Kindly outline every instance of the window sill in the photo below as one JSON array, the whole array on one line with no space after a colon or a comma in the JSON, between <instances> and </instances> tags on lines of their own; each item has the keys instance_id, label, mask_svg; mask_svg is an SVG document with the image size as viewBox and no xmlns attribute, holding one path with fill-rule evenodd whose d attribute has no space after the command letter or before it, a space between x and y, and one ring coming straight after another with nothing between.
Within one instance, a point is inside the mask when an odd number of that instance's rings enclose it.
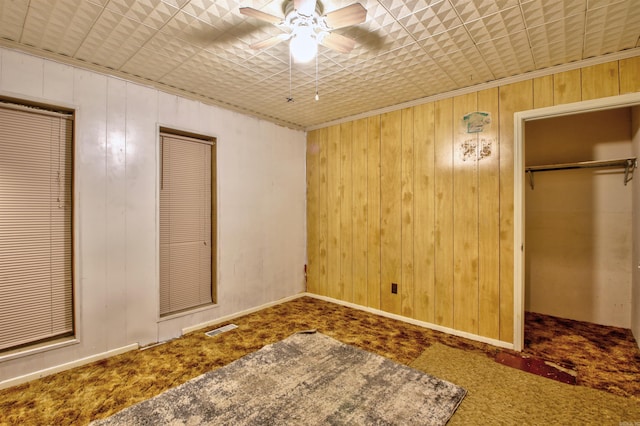
<instances>
[{"instance_id":1,"label":"window sill","mask_svg":"<svg viewBox=\"0 0 640 426\"><path fill-rule=\"evenodd\" d=\"M28 346L0 353L0 363L14 359L25 357L40 353L65 347L77 344L80 342L75 336L71 336L67 337L62 337L57 339L35 344Z\"/></svg>"},{"instance_id":2,"label":"window sill","mask_svg":"<svg viewBox=\"0 0 640 426\"><path fill-rule=\"evenodd\" d=\"M158 319L158 323L190 315L205 311L216 309L220 306L215 303L211 303L205 305L177 312L163 316Z\"/></svg>"}]
</instances>

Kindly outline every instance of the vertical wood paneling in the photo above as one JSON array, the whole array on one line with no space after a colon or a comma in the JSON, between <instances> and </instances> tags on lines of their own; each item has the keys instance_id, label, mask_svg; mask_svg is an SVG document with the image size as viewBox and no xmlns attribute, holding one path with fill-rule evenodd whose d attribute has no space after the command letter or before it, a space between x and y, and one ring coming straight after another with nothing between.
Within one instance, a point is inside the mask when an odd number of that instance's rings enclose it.
<instances>
[{"instance_id":1,"label":"vertical wood paneling","mask_svg":"<svg viewBox=\"0 0 640 426\"><path fill-rule=\"evenodd\" d=\"M545 76L533 79L534 95L534 108L540 108L554 105L554 96L553 98L554 90L554 78L552 74Z\"/></svg>"},{"instance_id":2,"label":"vertical wood paneling","mask_svg":"<svg viewBox=\"0 0 640 426\"><path fill-rule=\"evenodd\" d=\"M514 238L513 220L514 214L514 150L514 112L532 109L533 103L532 80L525 81L499 87L500 159L500 341L513 342L514 323L513 301L514 293L513 282L514 272L513 268Z\"/></svg>"},{"instance_id":3,"label":"vertical wood paneling","mask_svg":"<svg viewBox=\"0 0 640 426\"><path fill-rule=\"evenodd\" d=\"M581 100L581 73L579 69L553 74L554 82L554 105L567 104L565 103L577 102Z\"/></svg>"},{"instance_id":4,"label":"vertical wood paneling","mask_svg":"<svg viewBox=\"0 0 640 426\"><path fill-rule=\"evenodd\" d=\"M317 293L318 289L319 271L318 267L319 259L319 220L320 216L319 211L319 146L317 140L318 130L307 133L307 159L306 163L307 185L307 283L307 291Z\"/></svg>"},{"instance_id":5,"label":"vertical wood paneling","mask_svg":"<svg viewBox=\"0 0 640 426\"><path fill-rule=\"evenodd\" d=\"M435 161L435 282L435 308L434 313L435 323L447 327L453 327L453 194L453 102L451 98L435 102L434 106L435 130L435 143L434 147Z\"/></svg>"},{"instance_id":6,"label":"vertical wood paneling","mask_svg":"<svg viewBox=\"0 0 640 426\"><path fill-rule=\"evenodd\" d=\"M340 125L341 176L340 193L341 205L340 243L341 251L340 284L338 291L341 300L353 302L353 281L352 277L353 263L353 254L352 233L353 221L352 166L352 122L348 122Z\"/></svg>"},{"instance_id":7,"label":"vertical wood paneling","mask_svg":"<svg viewBox=\"0 0 640 426\"><path fill-rule=\"evenodd\" d=\"M368 150L367 137L368 131L366 118L353 122L353 148L352 152L353 170L353 236L353 302L359 305L368 306L367 291L367 268L368 246L367 229L368 203L367 198L368 194L367 181L367 158Z\"/></svg>"},{"instance_id":8,"label":"vertical wood paneling","mask_svg":"<svg viewBox=\"0 0 640 426\"><path fill-rule=\"evenodd\" d=\"M635 57L626 59L619 61L619 74L620 94L636 92L640 91L640 55Z\"/></svg>"},{"instance_id":9,"label":"vertical wood paneling","mask_svg":"<svg viewBox=\"0 0 640 426\"><path fill-rule=\"evenodd\" d=\"M414 196L414 143L413 126L414 116L412 107L402 110L401 123L402 127L401 152L401 193L402 197L401 206L401 286L399 290L401 297L401 312L403 316L414 317L414 238L414 212L413 208Z\"/></svg>"},{"instance_id":10,"label":"vertical wood paneling","mask_svg":"<svg viewBox=\"0 0 640 426\"><path fill-rule=\"evenodd\" d=\"M319 130L309 138L318 142L317 177L309 170L308 180L317 180L317 196L309 192L308 209L318 211L317 225L309 224L310 240L317 239L318 273L319 293L378 309L507 342L512 342L514 329L513 297L514 123L514 112L624 93L640 91L640 57L554 74L417 106ZM493 122L480 133L468 134L462 124L463 115L475 111L489 112ZM477 144L476 157L463 160L461 151L464 141ZM398 283L399 295L391 295L391 285Z\"/></svg>"},{"instance_id":11,"label":"vertical wood paneling","mask_svg":"<svg viewBox=\"0 0 640 426\"><path fill-rule=\"evenodd\" d=\"M328 219L327 236L327 296L335 298L340 298L342 294L341 289L341 243L340 239L341 223L341 161L340 138L340 125L328 127L327 140L328 149L327 164L327 175L328 179L327 192L327 213Z\"/></svg>"},{"instance_id":12,"label":"vertical wood paneling","mask_svg":"<svg viewBox=\"0 0 640 426\"><path fill-rule=\"evenodd\" d=\"M388 312L401 314L401 301L400 294L402 290L401 273L401 200L402 178L401 161L402 111L395 111L381 115L381 260L381 309ZM391 294L392 283L398 284L398 294Z\"/></svg>"},{"instance_id":13,"label":"vertical wood paneling","mask_svg":"<svg viewBox=\"0 0 640 426\"><path fill-rule=\"evenodd\" d=\"M434 238L435 203L434 194L435 184L434 155L434 103L429 103L414 107L414 241L414 280L415 302L415 318L423 321L434 322L434 303L435 299L434 288L435 271L434 266L435 251Z\"/></svg>"},{"instance_id":14,"label":"vertical wood paneling","mask_svg":"<svg viewBox=\"0 0 640 426\"><path fill-rule=\"evenodd\" d=\"M479 317L478 334L499 340L500 298L500 150L498 135L499 122L498 99L498 88L494 88L478 92L478 110L491 113L492 123L479 135L481 153L485 145L490 144L490 154L480 157L478 164L479 211L478 215L480 224L478 237L479 267Z\"/></svg>"},{"instance_id":15,"label":"vertical wood paneling","mask_svg":"<svg viewBox=\"0 0 640 426\"><path fill-rule=\"evenodd\" d=\"M368 149L367 168L367 242L368 246L367 255L367 290L368 306L380 310L381 302L381 195L380 191L381 185L381 162L380 158L381 152L380 138L381 124L380 116L376 115L367 119L367 145Z\"/></svg>"},{"instance_id":16,"label":"vertical wood paneling","mask_svg":"<svg viewBox=\"0 0 640 426\"><path fill-rule=\"evenodd\" d=\"M605 63L582 68L582 100L587 100L610 96L618 95L619 91L619 80L618 61L613 61Z\"/></svg>"},{"instance_id":17,"label":"vertical wood paneling","mask_svg":"<svg viewBox=\"0 0 640 426\"><path fill-rule=\"evenodd\" d=\"M317 268L318 272L316 287L319 295L328 295L327 283L328 281L328 217L328 152L328 128L318 129L316 136L316 141L318 145L319 154L318 201L319 220L318 225L318 246L319 256Z\"/></svg>"},{"instance_id":18,"label":"vertical wood paneling","mask_svg":"<svg viewBox=\"0 0 640 426\"><path fill-rule=\"evenodd\" d=\"M478 133L468 133L462 121L463 116L477 110L477 92L453 98L454 106L453 120L455 132L453 156L454 160L453 216L454 296L454 328L473 333L477 333L478 323L478 190L477 153ZM466 145L473 149L473 154L465 155Z\"/></svg>"}]
</instances>

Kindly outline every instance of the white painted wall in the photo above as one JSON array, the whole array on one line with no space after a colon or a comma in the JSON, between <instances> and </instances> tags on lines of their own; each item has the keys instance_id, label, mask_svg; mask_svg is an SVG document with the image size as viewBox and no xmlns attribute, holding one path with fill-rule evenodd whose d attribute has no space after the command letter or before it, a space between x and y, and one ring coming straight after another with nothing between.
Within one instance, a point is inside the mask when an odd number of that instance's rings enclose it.
<instances>
[{"instance_id":1,"label":"white painted wall","mask_svg":"<svg viewBox=\"0 0 640 426\"><path fill-rule=\"evenodd\" d=\"M640 172L636 172L635 179L633 186L633 222L632 226L633 232L632 278L632 308L631 329L638 345L640 348ZM631 131L633 155L640 160L640 106L636 106L631 109Z\"/></svg>"},{"instance_id":2,"label":"white painted wall","mask_svg":"<svg viewBox=\"0 0 640 426\"><path fill-rule=\"evenodd\" d=\"M0 358L0 383L16 377L118 349L134 343L145 345L180 335L182 329L269 303L304 291L305 235L305 134L237 113L165 93L145 86L0 47L0 94L76 108L75 163L75 250L78 344L13 359ZM217 137L218 231L218 305L160 322L158 295L158 125Z\"/></svg>"},{"instance_id":3,"label":"white painted wall","mask_svg":"<svg viewBox=\"0 0 640 426\"><path fill-rule=\"evenodd\" d=\"M629 328L631 323L632 234L632 190L636 181L623 185L623 171L604 169L562 170L534 174L535 189L525 186L526 207L525 310L601 324ZM632 156L630 108L623 108L526 122L525 132L525 165L539 165L583 161L627 158Z\"/></svg>"}]
</instances>

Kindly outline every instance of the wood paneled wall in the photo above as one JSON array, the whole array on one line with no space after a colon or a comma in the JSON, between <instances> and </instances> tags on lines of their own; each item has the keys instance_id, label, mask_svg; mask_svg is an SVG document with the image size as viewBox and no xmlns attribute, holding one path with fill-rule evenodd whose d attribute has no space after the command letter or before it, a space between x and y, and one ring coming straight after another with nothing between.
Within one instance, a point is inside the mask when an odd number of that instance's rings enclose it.
<instances>
[{"instance_id":1,"label":"wood paneled wall","mask_svg":"<svg viewBox=\"0 0 640 426\"><path fill-rule=\"evenodd\" d=\"M640 91L640 56L587 67L479 91L308 132L307 152L308 291L313 293L506 342L513 342L513 242L514 186L513 171L514 113L523 110ZM467 133L462 116L475 111L490 112L491 122L482 133ZM391 292L392 283L399 285L397 295Z\"/></svg>"}]
</instances>

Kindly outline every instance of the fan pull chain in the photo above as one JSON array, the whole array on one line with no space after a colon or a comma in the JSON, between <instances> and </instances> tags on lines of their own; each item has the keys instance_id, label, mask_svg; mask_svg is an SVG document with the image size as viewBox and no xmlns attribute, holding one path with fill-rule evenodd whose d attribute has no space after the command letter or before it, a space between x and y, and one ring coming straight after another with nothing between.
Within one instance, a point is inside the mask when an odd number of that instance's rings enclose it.
<instances>
[{"instance_id":1,"label":"fan pull chain","mask_svg":"<svg viewBox=\"0 0 640 426\"><path fill-rule=\"evenodd\" d=\"M319 67L318 62L319 64L318 55L317 53L315 58L316 62L316 73L315 80L316 86L315 101L319 101L318 84L318 71Z\"/></svg>"},{"instance_id":2,"label":"fan pull chain","mask_svg":"<svg viewBox=\"0 0 640 426\"><path fill-rule=\"evenodd\" d=\"M287 98L287 102L293 102L294 100L292 96L292 54L290 51L289 56L289 97Z\"/></svg>"}]
</instances>

